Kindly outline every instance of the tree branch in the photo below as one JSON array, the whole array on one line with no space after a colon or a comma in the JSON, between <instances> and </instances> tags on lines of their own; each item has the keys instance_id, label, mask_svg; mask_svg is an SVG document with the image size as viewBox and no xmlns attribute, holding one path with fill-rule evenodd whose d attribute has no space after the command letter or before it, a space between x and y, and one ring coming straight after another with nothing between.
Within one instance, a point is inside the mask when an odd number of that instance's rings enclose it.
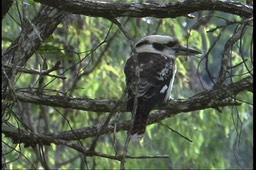
<instances>
[{"instance_id":1,"label":"tree branch","mask_svg":"<svg viewBox=\"0 0 256 170\"><path fill-rule=\"evenodd\" d=\"M33 21L29 21L26 19L24 19L22 30L20 34L16 39L4 53L2 57L3 64L10 65L12 64L16 66L22 67L27 61L35 52L40 46L43 40L47 39L52 33L61 21L63 21L65 17L65 13L50 7L43 7ZM13 76L15 76L17 70L13 69L7 69L5 70L10 80L13 80ZM3 77L3 86L2 84L3 89L5 89L7 85L7 78Z\"/></svg>"},{"instance_id":2,"label":"tree branch","mask_svg":"<svg viewBox=\"0 0 256 170\"><path fill-rule=\"evenodd\" d=\"M29 69L17 66L3 64L4 67L9 68L16 67L17 71L17 72L21 72L31 74L43 75L47 76L52 77L63 79L66 79L66 77L62 76L54 75L50 74L51 72L62 68L61 66L60 68L60 62L58 61L53 67L47 70L43 70Z\"/></svg>"},{"instance_id":3,"label":"tree branch","mask_svg":"<svg viewBox=\"0 0 256 170\"><path fill-rule=\"evenodd\" d=\"M223 100L236 95L240 92L245 91L252 91L253 85L253 77L247 77L238 82L222 87L221 89L217 88L207 91L198 94L185 100L170 101L165 105L157 109L164 109L154 114L151 114L148 121L148 124L156 123L170 116L178 114L182 112L187 112L206 109L211 108L217 108L227 106L236 106L241 104L235 101L223 101ZM89 127L63 132L58 133L38 134L40 137L47 135L44 138L39 138L40 140L32 134L16 128L4 128L2 132L8 137L12 138L15 143L23 143L27 146L33 146L39 144L49 145L50 143L54 143L59 144L54 140L66 140L64 141L82 139L101 135L116 132L123 130L128 130L132 122L129 120L122 122L116 123L111 123L107 124L105 128L102 128L103 124L100 124ZM115 101L103 100L96 100L77 98L73 98L61 96L49 96L45 95L39 96L26 92L16 92L17 99L23 102L35 103L35 104L52 106L57 107L69 108L101 112L102 111L106 112L108 111L113 112L115 109L117 103ZM127 111L124 102L122 107L120 105L120 111ZM52 140L44 140L49 138L47 136Z\"/></svg>"},{"instance_id":4,"label":"tree branch","mask_svg":"<svg viewBox=\"0 0 256 170\"><path fill-rule=\"evenodd\" d=\"M240 38L244 35L246 28L245 30L245 26L249 23L246 22L242 24L238 27L238 28L228 40L225 45L224 48L224 52L223 52L221 61L221 65L217 81L217 85L220 85L224 83L226 79L228 71L229 63L228 64L228 59L232 57L232 48L235 43L239 40L242 39Z\"/></svg>"},{"instance_id":5,"label":"tree branch","mask_svg":"<svg viewBox=\"0 0 256 170\"><path fill-rule=\"evenodd\" d=\"M231 1L201 0L202 1L194 0L188 0L181 2L164 4L152 3L120 3L104 1L99 1L77 0L54 0L56 1L48 0L35 0L38 2L43 4L48 5L61 10L75 14L80 14L89 16L113 18L118 17L145 17L168 18L174 18L180 16L185 16L191 13L202 10L213 10L220 11L241 16L242 17L247 17L252 16L253 10L252 6L250 6L236 2Z\"/></svg>"},{"instance_id":6,"label":"tree branch","mask_svg":"<svg viewBox=\"0 0 256 170\"><path fill-rule=\"evenodd\" d=\"M212 107L211 102L216 102L235 95L243 91L252 91L253 85L253 77L247 77L238 82L226 86L222 86L222 89L218 88L200 93L186 100L182 101L170 101L165 105L160 108L164 109L168 109L179 112L190 111L201 109L204 109ZM97 100L81 98L74 98L62 96L48 95L37 95L33 93L19 91L21 92L16 92L17 99L22 102L32 103L40 105L52 106L57 107L76 109L88 111L103 112L110 112L114 109L117 102L112 100L100 99L102 100ZM125 104L123 103L120 111L127 111Z\"/></svg>"},{"instance_id":7,"label":"tree branch","mask_svg":"<svg viewBox=\"0 0 256 170\"><path fill-rule=\"evenodd\" d=\"M34 146L38 144L48 145L52 143L58 144L62 144L67 143L67 141L83 139L91 137L93 137L105 134L113 133L114 131L117 132L124 130L129 130L130 125L132 124L132 120L127 120L129 121L125 121L117 123L109 123L103 130L102 128L103 124L99 124L88 127L81 128L79 129L75 129L70 131L66 131L57 133L48 133L36 134L36 135L32 132L28 132L24 130L16 128L17 127L8 127L7 125L3 124L3 129L2 131L5 136L11 138L13 141L13 143L24 143L26 147L27 146ZM168 117L181 113L177 109L173 111L159 111L150 115L149 117L148 124L152 124L160 121ZM217 103L211 103L213 104L209 104L209 108L213 107L217 107L216 106ZM228 103L226 104L230 106L232 102L226 102ZM233 101L233 105L239 105L239 103L234 103ZM196 108L189 110L192 111L197 110Z\"/></svg>"},{"instance_id":8,"label":"tree branch","mask_svg":"<svg viewBox=\"0 0 256 170\"><path fill-rule=\"evenodd\" d=\"M88 156L97 156L101 157L120 161L122 157L119 155L115 155L115 156L98 152L92 151L87 147L84 147L78 144L57 138L56 137L56 136L44 134L36 134L32 132L26 132L20 129L15 128L4 124L3 126L4 134L8 137L10 137L13 141L13 143L24 143L26 147L30 147L28 146L34 147L38 144L39 145L49 145L53 143L57 145L62 145L67 146L76 150ZM129 159L133 159L162 158L169 158L169 155L152 155L138 156L134 156L126 155L125 157Z\"/></svg>"},{"instance_id":9,"label":"tree branch","mask_svg":"<svg viewBox=\"0 0 256 170\"><path fill-rule=\"evenodd\" d=\"M182 112L186 112L206 109L211 108L215 108L236 105L240 105L240 103L233 101L222 101L222 100L232 96L236 95L240 92L248 90L251 91L253 87L253 77L247 77L238 82L222 87L222 89L218 89L218 88L200 93L186 100L169 101L169 103L158 109L165 109L153 114L151 114L148 121L148 124L156 123L170 116L178 114ZM53 106L67 108L96 111L110 111L114 109L116 102L112 101L104 100L94 100L82 99L66 98L62 96L37 96L29 93L17 92L17 97L20 101ZM44 135L48 136L53 139L60 140L66 140L64 141L82 139L101 135L116 132L123 130L128 130L132 122L129 120L124 122L114 123L109 123L103 130L102 128L103 124L99 124L93 126L64 132L43 134L38 134L40 138L40 136ZM30 132L26 132L15 127L8 128L4 126L2 133L8 137L12 138L14 142L23 143L28 146L33 146L38 143L48 145L51 143L55 143L54 140L43 140L47 138L44 138L39 141L35 139L35 135L31 134ZM123 111L127 111L125 105L120 109ZM224 94L223 89L225 92Z\"/></svg>"}]
</instances>

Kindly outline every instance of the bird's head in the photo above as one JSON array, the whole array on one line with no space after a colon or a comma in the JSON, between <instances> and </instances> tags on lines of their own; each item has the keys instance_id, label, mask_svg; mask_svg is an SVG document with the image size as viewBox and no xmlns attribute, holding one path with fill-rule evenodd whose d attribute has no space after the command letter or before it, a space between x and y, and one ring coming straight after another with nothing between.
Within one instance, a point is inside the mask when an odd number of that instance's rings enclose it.
<instances>
[{"instance_id":1,"label":"bird's head","mask_svg":"<svg viewBox=\"0 0 256 170\"><path fill-rule=\"evenodd\" d=\"M145 52L154 53L160 54L171 58L175 58L180 55L192 55L201 54L201 52L191 49L188 48L184 46L180 45L179 41L174 37L163 35L150 35L145 37L138 42L137 43L135 48L137 53L141 53Z\"/></svg>"}]
</instances>

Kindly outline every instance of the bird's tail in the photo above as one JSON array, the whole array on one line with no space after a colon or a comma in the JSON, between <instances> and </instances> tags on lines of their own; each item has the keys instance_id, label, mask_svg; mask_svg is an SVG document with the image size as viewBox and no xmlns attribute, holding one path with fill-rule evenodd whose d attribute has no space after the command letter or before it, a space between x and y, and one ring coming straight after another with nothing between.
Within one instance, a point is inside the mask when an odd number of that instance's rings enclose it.
<instances>
[{"instance_id":1,"label":"bird's tail","mask_svg":"<svg viewBox=\"0 0 256 170\"><path fill-rule=\"evenodd\" d=\"M131 132L131 141L140 141L143 137L146 129L147 123L148 118L150 110L148 107L144 107L143 105L138 105L136 111L136 113L133 125Z\"/></svg>"}]
</instances>

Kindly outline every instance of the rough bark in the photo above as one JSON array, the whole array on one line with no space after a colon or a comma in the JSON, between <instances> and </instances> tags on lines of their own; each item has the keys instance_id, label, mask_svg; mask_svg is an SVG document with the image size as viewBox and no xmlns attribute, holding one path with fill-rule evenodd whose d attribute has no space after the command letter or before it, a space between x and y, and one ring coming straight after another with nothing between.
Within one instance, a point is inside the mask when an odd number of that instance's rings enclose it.
<instances>
[{"instance_id":1,"label":"rough bark","mask_svg":"<svg viewBox=\"0 0 256 170\"><path fill-rule=\"evenodd\" d=\"M25 18L22 24L22 30L20 34L10 46L2 55L2 63L9 65L13 65L21 67L24 66L27 61L35 52L40 46L42 42L50 36L56 28L60 22L64 20L65 16L65 13L51 7L44 6L39 12L37 16L31 21ZM2 88L5 89L8 84L8 80L10 84L13 80L17 70L13 69L5 69L4 71L2 66L2 80L3 81ZM5 75L3 75L3 72L5 72Z\"/></svg>"},{"instance_id":2,"label":"rough bark","mask_svg":"<svg viewBox=\"0 0 256 170\"><path fill-rule=\"evenodd\" d=\"M252 91L253 85L253 77L248 77L233 84L232 84L200 93L199 93L194 96L183 101L171 101L161 108L164 109L168 109L177 112L192 111L200 109L205 109L213 107L213 106L218 107L214 102L223 100L227 98L233 97L240 92L247 91ZM66 108L82 110L88 111L103 112L110 112L114 111L115 106L118 102L105 99L100 100L94 99L78 98L74 98L62 96L48 95L38 95L27 92L17 92L16 95L18 100L22 102L28 103L32 103L40 105L52 106ZM128 111L124 103L123 103L120 111Z\"/></svg>"},{"instance_id":3,"label":"rough bark","mask_svg":"<svg viewBox=\"0 0 256 170\"><path fill-rule=\"evenodd\" d=\"M227 1L203 0L200 1L196 0L189 0L181 2L164 4L152 3L116 3L104 1L95 1L73 0L54 0L56 1L48 0L36 0L37 2L54 7L61 10L75 14L80 14L89 16L110 18L115 17L145 17L168 18L174 18L180 16L184 16L188 14L192 13L196 11L207 10L212 10L226 12L232 14L238 15L242 17L247 17L252 16L253 10L251 6L247 6L237 2Z\"/></svg>"},{"instance_id":4,"label":"rough bark","mask_svg":"<svg viewBox=\"0 0 256 170\"><path fill-rule=\"evenodd\" d=\"M151 114L149 118L148 124L156 123L170 116L178 114L182 112L187 112L212 108L219 110L220 107L236 105L240 105L240 103L232 100L232 98L240 92L245 91L252 91L253 85L253 80L250 76L240 81L239 82L218 88L205 92L200 93L186 100L176 101L170 101L165 105L155 114ZM101 130L102 124L92 126L65 132L41 134L35 134L31 132L26 132L25 130L14 128L16 127L4 125L2 131L5 136L11 138L14 143L23 143L27 146L34 146L37 144L41 144L48 145L51 143L59 144L57 140L63 140L67 141L72 140L82 139L99 135L107 134L120 131L121 130L128 130L132 121L128 121L120 122L115 124L110 122L107 127ZM63 97L49 96L36 96L21 94L17 94L19 100L25 102L29 102L39 104L84 110L99 111L114 111L115 105L116 102L112 101L100 100L89 101L85 99L75 99L67 98L63 101ZM117 111L127 111L126 107L119 107L123 109ZM231 100L222 101L227 98Z\"/></svg>"}]
</instances>

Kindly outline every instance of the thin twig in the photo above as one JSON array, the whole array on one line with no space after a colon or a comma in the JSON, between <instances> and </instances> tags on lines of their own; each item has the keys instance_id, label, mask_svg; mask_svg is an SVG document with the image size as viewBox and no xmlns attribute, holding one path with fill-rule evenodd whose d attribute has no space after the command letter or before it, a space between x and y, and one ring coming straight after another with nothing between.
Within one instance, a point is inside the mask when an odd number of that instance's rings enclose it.
<instances>
[{"instance_id":1,"label":"thin twig","mask_svg":"<svg viewBox=\"0 0 256 170\"><path fill-rule=\"evenodd\" d=\"M231 48L233 47L234 43L236 43L241 37L245 32L243 28L244 24L242 24L238 29L229 39L226 43L224 47L224 51L222 56L221 65L216 85L221 85L225 82L227 70L228 64L228 58L231 58L231 54L232 50Z\"/></svg>"},{"instance_id":2,"label":"thin twig","mask_svg":"<svg viewBox=\"0 0 256 170\"><path fill-rule=\"evenodd\" d=\"M3 163L2 166L6 165L19 159L20 155L24 157L35 170L36 168L32 162L23 154L24 153L16 149L16 147L13 147L11 146L3 140L2 139L2 143L13 150L14 151L20 154L19 155L19 156L13 160L11 160L8 162ZM3 156L4 155L6 154L2 152ZM20 146L19 147L20 149Z\"/></svg>"},{"instance_id":3,"label":"thin twig","mask_svg":"<svg viewBox=\"0 0 256 170\"><path fill-rule=\"evenodd\" d=\"M161 122L159 122L159 124L165 127L174 132L183 138L190 142L194 142L191 140L187 137L183 135L177 131L164 124Z\"/></svg>"},{"instance_id":4,"label":"thin twig","mask_svg":"<svg viewBox=\"0 0 256 170\"><path fill-rule=\"evenodd\" d=\"M95 150L96 144L102 131L106 128L107 128L108 125L110 120L115 113L119 111L120 111L120 106L121 108L122 104L124 101L126 93L126 91L125 91L119 101L118 100L113 109L114 110L111 110L108 116L103 125L101 125L100 130L99 129L98 133L92 143L89 150L92 152Z\"/></svg>"},{"instance_id":5,"label":"thin twig","mask_svg":"<svg viewBox=\"0 0 256 170\"><path fill-rule=\"evenodd\" d=\"M129 34L117 19L113 18L110 18L111 21L116 24L127 38L129 40L130 46L132 50L132 52L131 54L133 58L133 60L135 64L135 86L132 86L133 83L128 85L127 89L132 87L129 86L135 87L134 88L134 100L132 112L132 120L136 119L135 118L137 108L138 100L138 86L140 78L138 64L137 54L135 50L134 44L130 35ZM126 155L128 148L129 143L131 138L131 134L130 132L132 127L131 125L128 131L127 130L127 135L124 147L123 148L123 152L121 156L120 165L120 169L124 170L125 168Z\"/></svg>"},{"instance_id":6,"label":"thin twig","mask_svg":"<svg viewBox=\"0 0 256 170\"><path fill-rule=\"evenodd\" d=\"M21 72L31 74L43 75L56 78L65 79L67 78L65 76L61 76L49 74L51 72L62 68L64 67L60 67L60 62L57 62L51 69L47 70L40 70L30 69L19 67L20 66L15 66L17 68L17 72ZM4 67L12 68L13 66L13 65L2 64L4 65Z\"/></svg>"}]
</instances>

